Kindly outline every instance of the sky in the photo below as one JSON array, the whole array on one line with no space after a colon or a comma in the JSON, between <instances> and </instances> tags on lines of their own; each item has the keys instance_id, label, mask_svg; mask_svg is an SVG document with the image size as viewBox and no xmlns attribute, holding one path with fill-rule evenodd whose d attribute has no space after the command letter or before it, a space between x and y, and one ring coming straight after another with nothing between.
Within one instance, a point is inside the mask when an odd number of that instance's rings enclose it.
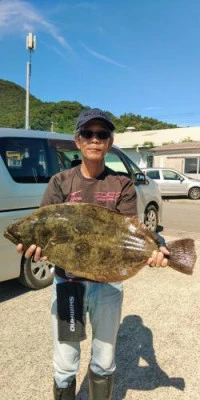
<instances>
[{"instance_id":1,"label":"sky","mask_svg":"<svg viewBox=\"0 0 200 400\"><path fill-rule=\"evenodd\" d=\"M200 0L194 0L26 0L0 0L0 79L11 81L26 88L26 70L30 53L26 48L26 37L30 31L36 36L36 49L32 52L31 67L30 92L40 100L49 102L70 101L79 101L83 106L97 107L111 112L118 117L126 112L153 118L180 126L200 126Z\"/></svg>"}]
</instances>

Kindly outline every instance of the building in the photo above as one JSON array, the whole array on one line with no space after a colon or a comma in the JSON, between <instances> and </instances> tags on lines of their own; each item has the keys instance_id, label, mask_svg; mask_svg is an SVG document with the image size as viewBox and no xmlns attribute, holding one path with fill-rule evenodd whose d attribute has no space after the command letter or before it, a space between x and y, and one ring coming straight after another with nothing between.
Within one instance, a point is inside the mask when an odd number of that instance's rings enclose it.
<instances>
[{"instance_id":1,"label":"building","mask_svg":"<svg viewBox=\"0 0 200 400\"><path fill-rule=\"evenodd\" d=\"M171 144L164 146L157 147L152 149L153 157L153 167L160 167L173 168L179 171L184 173L188 176L192 178L196 178L200 179L200 141L188 142L175 144Z\"/></svg>"},{"instance_id":2,"label":"building","mask_svg":"<svg viewBox=\"0 0 200 400\"><path fill-rule=\"evenodd\" d=\"M140 168L151 167L167 167L174 168L192 177L200 178L200 127L192 127L178 128L159 130L137 131L130 127L123 133L115 134L115 144L121 148Z\"/></svg>"}]
</instances>

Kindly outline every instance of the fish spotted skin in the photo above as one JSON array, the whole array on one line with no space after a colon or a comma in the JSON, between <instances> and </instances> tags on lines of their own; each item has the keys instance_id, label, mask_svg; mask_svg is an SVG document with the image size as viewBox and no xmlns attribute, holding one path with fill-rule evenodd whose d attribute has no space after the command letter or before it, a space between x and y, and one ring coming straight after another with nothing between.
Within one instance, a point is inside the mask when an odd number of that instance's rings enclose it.
<instances>
[{"instance_id":1,"label":"fish spotted skin","mask_svg":"<svg viewBox=\"0 0 200 400\"><path fill-rule=\"evenodd\" d=\"M42 248L42 256L47 256L48 261L73 274L91 280L101 282L113 282L125 280L137 274L139 270L145 266L153 250L157 250L158 246L154 236L135 216L131 217L98 205L83 203L64 203L41 207L16 223L9 226L3 235L17 245L22 242L25 252L32 243ZM191 274L196 260L196 254L193 239L184 239L167 244L170 252L169 266L184 273Z\"/></svg>"}]
</instances>

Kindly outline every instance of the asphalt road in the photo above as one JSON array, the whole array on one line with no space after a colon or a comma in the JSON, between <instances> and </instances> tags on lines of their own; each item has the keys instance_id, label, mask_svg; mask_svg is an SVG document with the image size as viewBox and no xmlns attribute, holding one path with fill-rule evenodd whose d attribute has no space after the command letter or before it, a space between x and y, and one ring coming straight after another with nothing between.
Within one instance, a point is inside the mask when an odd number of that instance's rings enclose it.
<instances>
[{"instance_id":1,"label":"asphalt road","mask_svg":"<svg viewBox=\"0 0 200 400\"><path fill-rule=\"evenodd\" d=\"M200 311L200 241L197 228L199 222L198 203L164 202L163 219L163 233L168 241L181 236L197 236L196 244L198 257L196 267L192 276L182 274L169 268L159 269L145 267L133 278L124 282L124 299L121 324L118 337L116 352L117 366L113 400L198 400L200 395L200 337L199 333L200 329L199 315ZM52 348L50 315L51 287L38 291L32 291L24 288L16 281L0 283L1 312L0 317L1 334L0 339L1 352L0 363L0 400L53 400L52 391ZM86 373L90 355L91 330L88 323L87 330L88 339L81 343L82 352L80 369L77 379L77 400L88 400L87 380ZM179 217L180 224L176 223Z\"/></svg>"},{"instance_id":2,"label":"asphalt road","mask_svg":"<svg viewBox=\"0 0 200 400\"><path fill-rule=\"evenodd\" d=\"M193 239L200 240L200 201L195 201L184 199L179 199L171 200L173 199L163 200L163 212L162 219L163 235L170 235L177 236L181 237L190 235Z\"/></svg>"}]
</instances>

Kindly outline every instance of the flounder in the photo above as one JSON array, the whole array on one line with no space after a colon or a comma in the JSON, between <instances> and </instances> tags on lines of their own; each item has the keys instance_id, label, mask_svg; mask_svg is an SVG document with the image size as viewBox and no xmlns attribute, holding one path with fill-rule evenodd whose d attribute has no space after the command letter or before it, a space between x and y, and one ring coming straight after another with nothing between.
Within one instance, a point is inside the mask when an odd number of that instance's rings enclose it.
<instances>
[{"instance_id":1,"label":"flounder","mask_svg":"<svg viewBox=\"0 0 200 400\"><path fill-rule=\"evenodd\" d=\"M10 225L3 235L15 244L22 243L25 251L32 244L36 244L42 248L42 256L48 256L48 261L80 277L100 282L112 282L125 280L135 275L139 270L145 266L153 250L158 250L158 245L153 234L134 216L130 217L104 207L98 205L83 203L65 203L45 206L38 209L14 224ZM166 247L170 250L169 263L170 267L186 274L192 274L196 259L194 240L190 239L182 239L168 243Z\"/></svg>"}]
</instances>

